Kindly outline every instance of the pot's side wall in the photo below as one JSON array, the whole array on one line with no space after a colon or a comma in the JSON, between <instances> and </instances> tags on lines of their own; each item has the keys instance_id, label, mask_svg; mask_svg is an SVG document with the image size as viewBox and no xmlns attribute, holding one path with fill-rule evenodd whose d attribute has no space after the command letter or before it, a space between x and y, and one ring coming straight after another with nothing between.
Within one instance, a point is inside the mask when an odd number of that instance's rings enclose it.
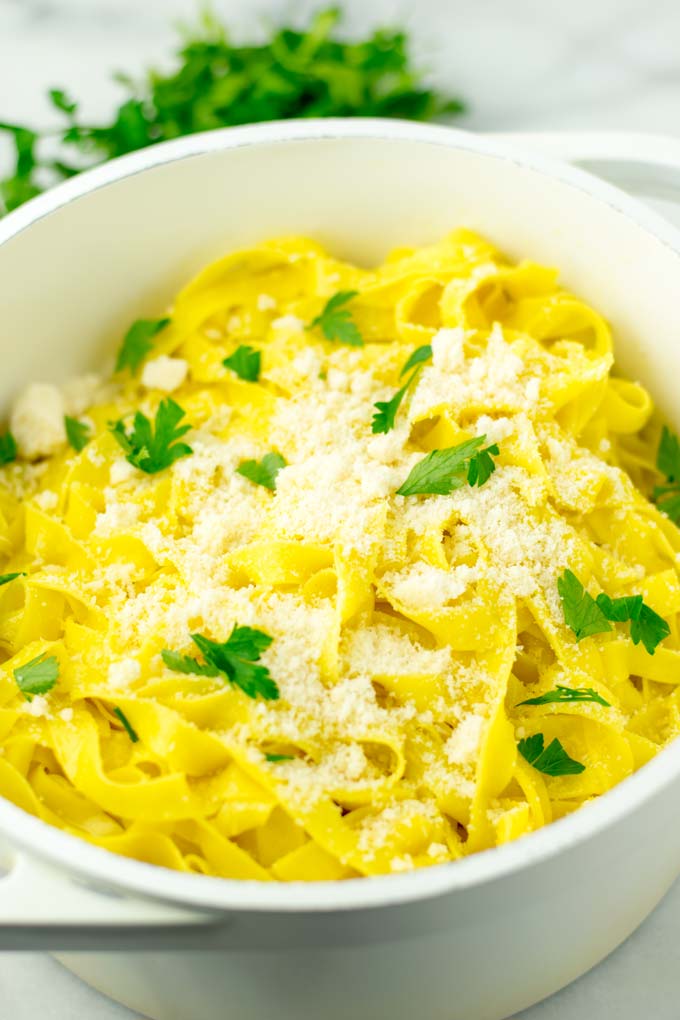
<instances>
[{"instance_id":1,"label":"pot's side wall","mask_svg":"<svg viewBox=\"0 0 680 1020\"><path fill-rule=\"evenodd\" d=\"M635 815L589 842L505 880L430 901L387 910L320 917L234 915L229 921L231 952L64 955L61 962L99 989L154 1020L191 1016L193 1020L260 1020L272 1016L285 1020L345 1020L349 1016L374 1020L500 1020L548 995L586 971L625 939L652 909L676 877L680 858L680 794L672 789L653 799Z\"/></svg>"}]
</instances>

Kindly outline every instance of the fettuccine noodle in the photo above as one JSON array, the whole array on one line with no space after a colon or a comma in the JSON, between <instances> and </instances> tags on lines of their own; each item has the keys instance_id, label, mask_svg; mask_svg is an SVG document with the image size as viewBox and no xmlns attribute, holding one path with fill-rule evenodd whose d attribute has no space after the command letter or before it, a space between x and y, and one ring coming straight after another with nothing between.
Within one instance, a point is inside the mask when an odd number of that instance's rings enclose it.
<instances>
[{"instance_id":1,"label":"fettuccine noodle","mask_svg":"<svg viewBox=\"0 0 680 1020\"><path fill-rule=\"evenodd\" d=\"M290 237L231 254L207 268L180 293L137 368L125 367L107 380L28 388L10 420L20 456L0 470L0 570L17 576L0 586L0 794L50 824L116 853L182 871L242 879L314 880L369 876L439 864L521 837L588 803L631 774L680 732L679 530L650 500L659 432L644 388L614 375L611 333L601 315L558 286L556 271L526 261L514 266L484 240L462 229L430 248L397 250L375 271L339 262L311 240ZM641 595L670 631L651 653L623 621L577 641L556 585L568 569L592 596ZM191 634L226 643L234 626L256 628L272 639L259 658L279 697L251 696L225 674L180 672L162 658L164 649L203 662ZM151 474L131 464L109 425L140 411L151 419L168 392L185 413L189 453ZM399 495L397 490L424 455L482 436L497 449L490 478L446 493ZM540 734L582 767L572 773L538 769L517 746ZM408 377L398 375L410 355L429 344L387 432L371 432L376 402L388 402ZM19 689L22 665L55 657L59 676L45 693ZM271 453L286 462L267 486L236 470ZM244 346L260 354L260 377L248 379L223 363ZM329 339L315 319L338 293L342 336ZM589 689L597 698L522 704L559 688ZM80 422L89 439L79 452L65 441L63 412Z\"/></svg>"}]
</instances>

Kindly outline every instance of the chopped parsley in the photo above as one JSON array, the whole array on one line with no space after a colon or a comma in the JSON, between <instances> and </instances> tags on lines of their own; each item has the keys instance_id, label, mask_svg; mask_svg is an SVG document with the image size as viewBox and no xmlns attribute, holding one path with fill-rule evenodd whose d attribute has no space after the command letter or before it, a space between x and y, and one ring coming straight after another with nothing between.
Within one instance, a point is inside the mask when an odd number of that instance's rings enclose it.
<instances>
[{"instance_id":1,"label":"chopped parsley","mask_svg":"<svg viewBox=\"0 0 680 1020\"><path fill-rule=\"evenodd\" d=\"M541 773L552 776L575 775L582 773L586 768L583 764L570 757L558 739L554 738L548 746L544 749L544 736L541 732L519 741L518 750L528 763Z\"/></svg>"},{"instance_id":2,"label":"chopped parsley","mask_svg":"<svg viewBox=\"0 0 680 1020\"><path fill-rule=\"evenodd\" d=\"M594 599L583 587L581 583L571 571L566 570L558 580L558 590L563 606L565 622L573 631L578 642L587 636L612 631L611 622L630 622L630 637L634 644L642 643L649 654L653 654L658 644L670 634L670 627L664 619L645 603L641 595L613 598L602 592Z\"/></svg>"},{"instance_id":3,"label":"chopped parsley","mask_svg":"<svg viewBox=\"0 0 680 1020\"><path fill-rule=\"evenodd\" d=\"M666 484L654 488L653 497L660 509L677 524L680 524L680 440L664 425L657 453L656 465L660 473L666 476Z\"/></svg>"},{"instance_id":4,"label":"chopped parsley","mask_svg":"<svg viewBox=\"0 0 680 1020\"><path fill-rule=\"evenodd\" d=\"M396 492L404 496L423 494L432 494L447 495L463 486L466 480L472 485L477 484L481 487L495 468L490 454L499 450L495 445L481 450L487 436L481 436L463 442L453 447L432 451L414 466L406 480ZM488 470L487 457L493 466Z\"/></svg>"},{"instance_id":5,"label":"chopped parsley","mask_svg":"<svg viewBox=\"0 0 680 1020\"><path fill-rule=\"evenodd\" d=\"M15 572L11 573L0 575L0 586L2 586L21 576L26 576L26 572Z\"/></svg>"},{"instance_id":6,"label":"chopped parsley","mask_svg":"<svg viewBox=\"0 0 680 1020\"><path fill-rule=\"evenodd\" d=\"M480 487L484 485L491 475L497 468L492 456L496 456L500 453L498 445L494 443L485 448L481 449L469 459L467 477L468 484L472 487L476 486Z\"/></svg>"},{"instance_id":7,"label":"chopped parsley","mask_svg":"<svg viewBox=\"0 0 680 1020\"><path fill-rule=\"evenodd\" d=\"M304 27L272 26L261 41L234 45L226 28L214 15L204 13L196 24L183 31L181 44L173 60L162 59L165 71L153 70L133 77L117 74L117 85L124 91L121 104L106 121L95 126L82 117L77 103L61 89L52 89L48 95L56 116L43 135L21 125L2 124L14 144L15 160L11 174L0 182L0 213L14 209L43 190L87 168L159 141L225 126L302 117L393 117L423 121L462 112L463 103L422 86L422 75L412 68L405 31L378 28L351 41L337 31L341 13L333 6L314 15Z\"/></svg>"},{"instance_id":8,"label":"chopped parsley","mask_svg":"<svg viewBox=\"0 0 680 1020\"><path fill-rule=\"evenodd\" d=\"M154 347L153 338L169 324L170 318L161 318L159 319L141 319L134 322L127 331L118 353L115 368L116 372L120 372L127 368L134 375L141 364Z\"/></svg>"},{"instance_id":9,"label":"chopped parsley","mask_svg":"<svg viewBox=\"0 0 680 1020\"><path fill-rule=\"evenodd\" d=\"M352 346L363 346L363 339L349 309L345 307L359 293L354 290L348 290L338 292L329 299L320 314L306 327L310 330L318 327L328 340Z\"/></svg>"},{"instance_id":10,"label":"chopped parsley","mask_svg":"<svg viewBox=\"0 0 680 1020\"><path fill-rule=\"evenodd\" d=\"M223 365L227 368L232 370L242 380L255 382L259 379L261 367L261 353L248 345L240 345L233 354L227 357L223 361Z\"/></svg>"},{"instance_id":11,"label":"chopped parsley","mask_svg":"<svg viewBox=\"0 0 680 1020\"><path fill-rule=\"evenodd\" d=\"M407 374L411 369L421 365L432 357L432 349L431 345L427 344L416 349L407 360L400 372L400 378Z\"/></svg>"},{"instance_id":12,"label":"chopped parsley","mask_svg":"<svg viewBox=\"0 0 680 1020\"><path fill-rule=\"evenodd\" d=\"M59 663L56 656L47 656L47 653L43 653L28 662L14 669L13 674L19 689L27 700L31 700L33 696L46 694L54 687L59 676Z\"/></svg>"},{"instance_id":13,"label":"chopped parsley","mask_svg":"<svg viewBox=\"0 0 680 1020\"><path fill-rule=\"evenodd\" d=\"M573 688L558 684L556 688L536 697L520 702L517 707L524 705L540 705L553 703L594 702L606 707L612 707L597 691L591 688Z\"/></svg>"},{"instance_id":14,"label":"chopped parsley","mask_svg":"<svg viewBox=\"0 0 680 1020\"><path fill-rule=\"evenodd\" d=\"M90 428L86 423L82 422L75 418L65 415L64 422L67 439L72 448L78 453L88 444L90 437Z\"/></svg>"},{"instance_id":15,"label":"chopped parsley","mask_svg":"<svg viewBox=\"0 0 680 1020\"><path fill-rule=\"evenodd\" d=\"M123 712L119 707L115 707L113 713L119 720L123 726L128 736L132 743L137 743L140 738Z\"/></svg>"},{"instance_id":16,"label":"chopped parsley","mask_svg":"<svg viewBox=\"0 0 680 1020\"><path fill-rule=\"evenodd\" d=\"M261 655L272 643L272 637L258 629L245 626L235 626L225 642L215 642L200 634L192 634L191 638L205 659L203 663L189 656L185 656L166 649L161 652L164 663L172 670L183 673L214 677L221 676L240 689L251 698L261 697L265 700L275 700L280 697L279 690L267 667L259 662Z\"/></svg>"},{"instance_id":17,"label":"chopped parsley","mask_svg":"<svg viewBox=\"0 0 680 1020\"><path fill-rule=\"evenodd\" d=\"M0 436L0 466L15 461L17 456L17 445L12 433L8 430Z\"/></svg>"},{"instance_id":18,"label":"chopped parsley","mask_svg":"<svg viewBox=\"0 0 680 1020\"><path fill-rule=\"evenodd\" d=\"M376 410L372 422L372 433L377 434L383 434L388 432L394 427L397 413L407 391L416 378L423 363L431 357L432 350L430 345L424 345L415 350L400 371L400 378L410 370L413 369L412 373L406 382L394 395L389 401L379 401L374 404Z\"/></svg>"},{"instance_id":19,"label":"chopped parsley","mask_svg":"<svg viewBox=\"0 0 680 1020\"><path fill-rule=\"evenodd\" d=\"M175 461L192 453L192 448L186 444L178 441L191 429L191 424L178 425L186 412L171 398L164 398L157 409L154 425L140 410L135 413L132 430L128 432L122 419L109 425L110 431L123 450L129 463L148 474L157 473L172 465Z\"/></svg>"},{"instance_id":20,"label":"chopped parsley","mask_svg":"<svg viewBox=\"0 0 680 1020\"><path fill-rule=\"evenodd\" d=\"M276 490L276 479L280 470L286 466L286 461L281 455L275 452L270 452L263 457L261 461L249 460L241 462L236 469L237 473L254 483L262 486L272 491Z\"/></svg>"},{"instance_id":21,"label":"chopped parsley","mask_svg":"<svg viewBox=\"0 0 680 1020\"><path fill-rule=\"evenodd\" d=\"M286 761L290 761L294 760L294 756L283 754L278 754L267 753L265 756L266 761L272 763L276 763Z\"/></svg>"}]
</instances>

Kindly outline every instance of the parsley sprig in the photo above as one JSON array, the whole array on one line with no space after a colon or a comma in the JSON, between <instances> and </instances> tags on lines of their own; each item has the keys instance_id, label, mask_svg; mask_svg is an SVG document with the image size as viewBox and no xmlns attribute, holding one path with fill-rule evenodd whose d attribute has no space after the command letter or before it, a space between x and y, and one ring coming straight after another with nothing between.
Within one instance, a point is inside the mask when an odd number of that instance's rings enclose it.
<instances>
[{"instance_id":1,"label":"parsley sprig","mask_svg":"<svg viewBox=\"0 0 680 1020\"><path fill-rule=\"evenodd\" d=\"M4 585L21 576L26 576L26 572L14 572L0 575L0 586L4 586Z\"/></svg>"},{"instance_id":2,"label":"parsley sprig","mask_svg":"<svg viewBox=\"0 0 680 1020\"><path fill-rule=\"evenodd\" d=\"M487 436L480 436L463 442L455 446L440 450L433 450L414 466L404 483L397 490L397 494L407 496L422 494L432 494L447 495L463 486L466 481L472 486L476 485L480 487L487 481L496 466L491 456L499 454L499 447L495 444L482 448Z\"/></svg>"},{"instance_id":3,"label":"parsley sprig","mask_svg":"<svg viewBox=\"0 0 680 1020\"><path fill-rule=\"evenodd\" d=\"M56 656L47 656L47 653L43 653L26 663L14 669L13 674L18 687L26 699L30 701L34 696L47 694L55 685L59 676L59 662Z\"/></svg>"},{"instance_id":4,"label":"parsley sprig","mask_svg":"<svg viewBox=\"0 0 680 1020\"><path fill-rule=\"evenodd\" d=\"M375 435L389 432L394 427L397 413L406 393L418 375L423 363L431 357L432 353L431 345L424 345L415 350L401 370L400 378L410 370L413 369L412 373L405 383L394 395L389 401L379 401L374 404L376 410L372 422L372 431Z\"/></svg>"},{"instance_id":5,"label":"parsley sprig","mask_svg":"<svg viewBox=\"0 0 680 1020\"><path fill-rule=\"evenodd\" d=\"M192 428L190 424L178 425L186 412L170 398L165 398L160 403L153 424L140 410L135 413L132 430L128 431L122 419L109 425L110 431L123 450L129 463L148 474L157 473L172 465L176 460L192 454L193 450L189 445L178 441Z\"/></svg>"},{"instance_id":6,"label":"parsley sprig","mask_svg":"<svg viewBox=\"0 0 680 1020\"><path fill-rule=\"evenodd\" d=\"M162 651L162 658L167 667L175 672L211 677L221 676L239 688L250 698L261 697L265 700L277 700L280 696L279 690L267 667L259 662L262 653L271 645L273 638L259 629L236 625L225 642L216 642L200 634L192 634L191 639L202 654L205 662L200 662L195 658L166 649Z\"/></svg>"},{"instance_id":7,"label":"parsley sprig","mask_svg":"<svg viewBox=\"0 0 680 1020\"><path fill-rule=\"evenodd\" d=\"M81 452L90 440L90 427L84 422L65 414L64 419L64 423L67 439L72 448L77 452Z\"/></svg>"},{"instance_id":8,"label":"parsley sprig","mask_svg":"<svg viewBox=\"0 0 680 1020\"><path fill-rule=\"evenodd\" d=\"M14 142L15 162L12 174L0 183L0 209L12 210L43 190L91 166L160 141L224 126L299 117L360 116L396 117L423 121L463 111L462 103L421 86L421 76L412 69L408 53L408 39L404 32L380 29L351 43L337 37L338 9L321 10L302 30L286 26L274 29L262 44L233 45L225 28L214 16L205 15L195 27L186 30L173 67L167 72L151 71L138 80L119 74L115 77L123 93L122 102L109 121L95 126L82 119L77 103L58 88L50 91L50 101L61 124L57 131L39 133L21 125L1 125Z\"/></svg>"},{"instance_id":9,"label":"parsley sprig","mask_svg":"<svg viewBox=\"0 0 680 1020\"><path fill-rule=\"evenodd\" d=\"M7 464L16 460L18 451L16 441L14 437L10 431L6 431L4 434L0 435L0 466Z\"/></svg>"},{"instance_id":10,"label":"parsley sprig","mask_svg":"<svg viewBox=\"0 0 680 1020\"><path fill-rule=\"evenodd\" d=\"M528 705L539 705L555 703L592 702L597 703L605 707L611 707L610 703L605 700L598 692L591 688L573 688L563 685L557 684L555 689L548 691L541 695L518 703L517 707Z\"/></svg>"},{"instance_id":11,"label":"parsley sprig","mask_svg":"<svg viewBox=\"0 0 680 1020\"><path fill-rule=\"evenodd\" d=\"M286 460L278 452L269 452L260 461L254 460L248 460L241 462L235 471L255 484L262 486L274 492L276 488L276 479L280 470L286 466Z\"/></svg>"},{"instance_id":12,"label":"parsley sprig","mask_svg":"<svg viewBox=\"0 0 680 1020\"><path fill-rule=\"evenodd\" d=\"M664 425L658 449L656 465L660 473L666 476L666 484L654 488L653 497L660 509L677 524L680 524L680 439Z\"/></svg>"},{"instance_id":13,"label":"parsley sprig","mask_svg":"<svg viewBox=\"0 0 680 1020\"><path fill-rule=\"evenodd\" d=\"M127 718L123 710L116 706L113 710L113 714L117 717L123 726L129 738L132 743L138 743L140 738Z\"/></svg>"},{"instance_id":14,"label":"parsley sprig","mask_svg":"<svg viewBox=\"0 0 680 1020\"><path fill-rule=\"evenodd\" d=\"M582 773L585 769L585 765L570 757L558 739L554 738L548 746L544 749L544 736L541 732L519 741L518 750L528 763L541 773L551 776L576 775Z\"/></svg>"},{"instance_id":15,"label":"parsley sprig","mask_svg":"<svg viewBox=\"0 0 680 1020\"><path fill-rule=\"evenodd\" d=\"M134 322L127 331L118 353L115 368L116 372L120 372L128 368L132 374L136 373L140 365L154 347L153 338L169 324L170 319L166 317L157 319L141 319Z\"/></svg>"},{"instance_id":16,"label":"parsley sprig","mask_svg":"<svg viewBox=\"0 0 680 1020\"><path fill-rule=\"evenodd\" d=\"M329 299L320 313L307 326L308 331L319 327L326 339L352 346L363 346L364 341L349 309L345 307L359 293L354 290L347 290L338 292Z\"/></svg>"},{"instance_id":17,"label":"parsley sprig","mask_svg":"<svg viewBox=\"0 0 680 1020\"><path fill-rule=\"evenodd\" d=\"M653 654L658 644L670 634L670 628L667 622L644 602L641 595L612 598L605 593L599 593L595 599L588 593L573 572L567 569L558 580L557 585L563 608L565 622L575 634L577 642L588 636L612 631L611 622L630 622L630 636L634 644L642 643L649 654Z\"/></svg>"},{"instance_id":18,"label":"parsley sprig","mask_svg":"<svg viewBox=\"0 0 680 1020\"><path fill-rule=\"evenodd\" d=\"M231 369L241 380L255 382L259 380L261 368L261 353L257 350L247 345L241 345L235 350L233 354L227 357L223 360L223 364L226 368Z\"/></svg>"}]
</instances>

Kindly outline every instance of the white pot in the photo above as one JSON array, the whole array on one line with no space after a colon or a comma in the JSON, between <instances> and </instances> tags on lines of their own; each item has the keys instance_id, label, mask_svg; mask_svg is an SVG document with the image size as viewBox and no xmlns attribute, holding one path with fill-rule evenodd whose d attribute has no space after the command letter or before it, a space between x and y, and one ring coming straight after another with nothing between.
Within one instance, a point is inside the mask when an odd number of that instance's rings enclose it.
<instances>
[{"instance_id":1,"label":"white pot","mask_svg":"<svg viewBox=\"0 0 680 1020\"><path fill-rule=\"evenodd\" d=\"M339 883L264 885L179 874L118 857L67 836L0 800L0 832L12 846L9 875L0 881L0 947L94 951L65 958L68 965L105 992L157 1020L312 1020L384 1020L499 1020L551 993L592 966L636 928L680 872L680 744L676 743L598 802L513 845L412 874ZM644 382L677 428L677 375L680 370L680 234L624 193L572 167L546 159L510 142L406 123L359 120L277 123L195 136L142 151L68 182L0 222L0 324L2 343L1 403L29 379L60 379L98 364L132 318L157 312L192 271L232 248L280 233L310 233L342 256L373 263L395 244L431 242L458 224L480 231L514 257L527 256L562 268L564 282L599 308L613 323L621 369ZM678 143L655 140L618 146L632 174L654 145L660 183L680 166ZM585 138L581 155L602 160L597 144Z\"/></svg>"}]
</instances>

